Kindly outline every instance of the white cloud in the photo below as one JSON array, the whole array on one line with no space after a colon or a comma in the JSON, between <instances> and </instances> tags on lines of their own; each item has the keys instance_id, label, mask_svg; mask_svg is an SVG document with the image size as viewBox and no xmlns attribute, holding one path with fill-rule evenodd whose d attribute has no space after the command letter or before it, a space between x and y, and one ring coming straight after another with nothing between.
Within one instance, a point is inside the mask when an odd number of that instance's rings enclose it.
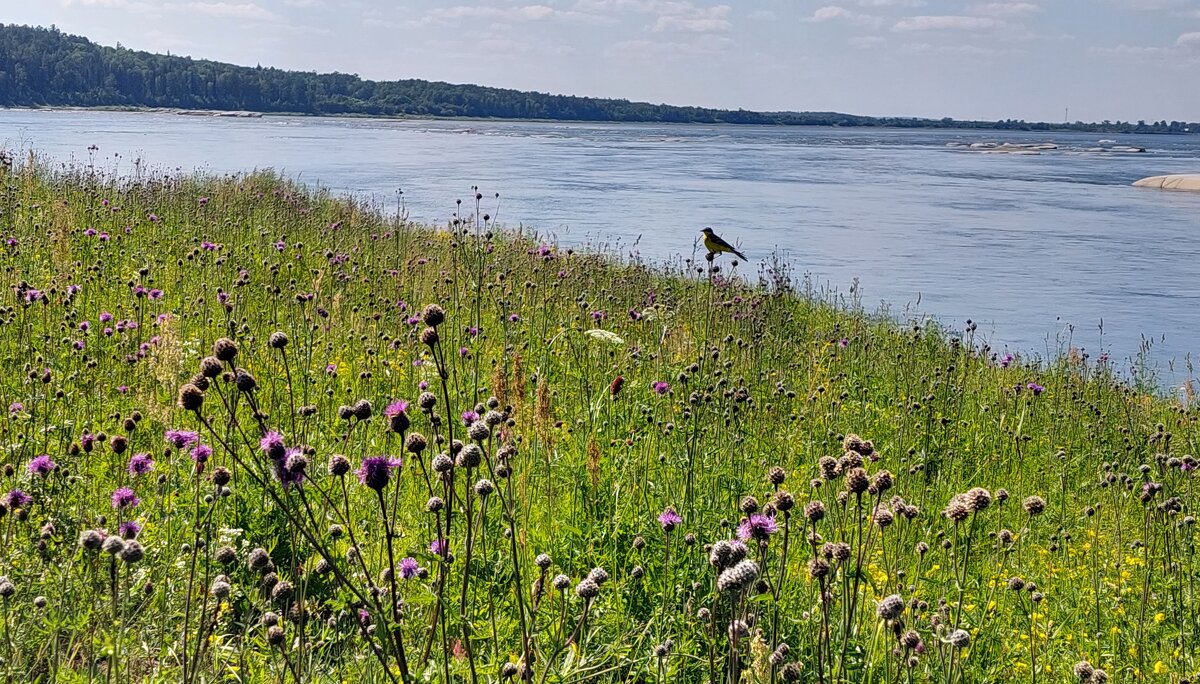
<instances>
[{"instance_id":1,"label":"white cloud","mask_svg":"<svg viewBox=\"0 0 1200 684\"><path fill-rule=\"evenodd\" d=\"M1179 46L1200 49L1200 31L1195 32L1190 32L1182 34L1177 39L1176 44Z\"/></svg>"},{"instance_id":2,"label":"white cloud","mask_svg":"<svg viewBox=\"0 0 1200 684\"><path fill-rule=\"evenodd\" d=\"M650 29L656 32L669 31L679 31L697 33L711 33L727 31L733 26L728 18L731 12L731 7L727 5L720 5L709 7L698 7L689 2L664 2L659 5L658 10L659 16Z\"/></svg>"},{"instance_id":3,"label":"white cloud","mask_svg":"<svg viewBox=\"0 0 1200 684\"><path fill-rule=\"evenodd\" d=\"M882 23L882 19L871 15L854 12L839 6L825 6L816 9L808 21L815 23L821 23L839 21L845 21L862 26L877 27Z\"/></svg>"},{"instance_id":4,"label":"white cloud","mask_svg":"<svg viewBox=\"0 0 1200 684\"><path fill-rule=\"evenodd\" d=\"M950 15L928 15L909 17L901 20L894 25L892 31L901 32L943 30L958 30L975 31L995 29L1002 27L1005 23L997 19L989 17Z\"/></svg>"},{"instance_id":5,"label":"white cloud","mask_svg":"<svg viewBox=\"0 0 1200 684\"><path fill-rule=\"evenodd\" d=\"M857 5L865 7L922 7L926 5L925 0L857 0Z\"/></svg>"},{"instance_id":6,"label":"white cloud","mask_svg":"<svg viewBox=\"0 0 1200 684\"><path fill-rule=\"evenodd\" d=\"M464 19L500 19L512 21L546 21L557 20L596 24L611 23L606 17L573 10L559 10L549 6L540 4L504 8L486 5L461 5L446 7L439 7L431 9L421 18L410 23L417 25L423 25L435 22L451 22Z\"/></svg>"},{"instance_id":7,"label":"white cloud","mask_svg":"<svg viewBox=\"0 0 1200 684\"><path fill-rule=\"evenodd\" d=\"M969 8L970 13L990 17L1009 17L1024 16L1038 13L1043 10L1039 5L1028 2L988 2L974 5Z\"/></svg>"},{"instance_id":8,"label":"white cloud","mask_svg":"<svg viewBox=\"0 0 1200 684\"><path fill-rule=\"evenodd\" d=\"M201 14L218 17L256 20L278 20L279 16L254 3L201 2L189 2L179 7Z\"/></svg>"}]
</instances>

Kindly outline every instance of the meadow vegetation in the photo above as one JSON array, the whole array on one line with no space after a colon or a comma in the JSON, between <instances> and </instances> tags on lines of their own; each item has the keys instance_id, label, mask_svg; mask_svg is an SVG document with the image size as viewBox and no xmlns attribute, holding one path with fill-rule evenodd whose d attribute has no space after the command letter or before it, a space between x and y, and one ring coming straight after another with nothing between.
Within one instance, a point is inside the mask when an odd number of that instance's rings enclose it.
<instances>
[{"instance_id":1,"label":"meadow vegetation","mask_svg":"<svg viewBox=\"0 0 1200 684\"><path fill-rule=\"evenodd\" d=\"M301 188L266 173L213 178L136 172L118 177L89 166L58 168L7 159L0 176L0 368L0 516L0 667L8 681L709 682L1184 682L1198 670L1194 493L1197 410L1127 386L1104 360L1077 355L1038 365L989 350L973 332L871 316L854 302L821 296L774 263L750 270L723 257L664 265L562 245L495 225L498 196L468 193L448 226L417 226L392 210Z\"/></svg>"}]
</instances>

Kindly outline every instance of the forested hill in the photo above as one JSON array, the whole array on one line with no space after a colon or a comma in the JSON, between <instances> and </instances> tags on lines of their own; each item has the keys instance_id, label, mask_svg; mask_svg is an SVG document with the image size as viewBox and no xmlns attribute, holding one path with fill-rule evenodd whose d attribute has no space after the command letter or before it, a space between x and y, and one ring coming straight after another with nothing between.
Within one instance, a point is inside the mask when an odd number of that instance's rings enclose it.
<instances>
[{"instance_id":1,"label":"forested hill","mask_svg":"<svg viewBox=\"0 0 1200 684\"><path fill-rule=\"evenodd\" d=\"M1013 129L1018 130L1079 130L1101 132L1200 132L1200 125L1181 122L1132 123L1120 122L1053 124L1008 120L993 122L859 116L828 112L763 112L724 110L551 94L419 80L369 81L350 74L333 73L323 74L238 65L98 45L85 38L50 29L0 24L0 106L144 107L315 114L353 114L387 116L467 117L629 122L711 123Z\"/></svg>"}]
</instances>

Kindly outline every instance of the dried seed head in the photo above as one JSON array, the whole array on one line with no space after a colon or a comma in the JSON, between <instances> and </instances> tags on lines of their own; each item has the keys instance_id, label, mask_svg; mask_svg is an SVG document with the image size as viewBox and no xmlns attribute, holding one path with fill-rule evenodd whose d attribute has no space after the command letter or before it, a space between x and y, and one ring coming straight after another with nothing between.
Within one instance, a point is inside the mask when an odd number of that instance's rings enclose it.
<instances>
[{"instance_id":1,"label":"dried seed head","mask_svg":"<svg viewBox=\"0 0 1200 684\"><path fill-rule=\"evenodd\" d=\"M119 552L118 557L123 561L130 564L136 563L142 560L144 556L144 549L142 545L135 540L129 540L124 543L124 548Z\"/></svg>"},{"instance_id":2,"label":"dried seed head","mask_svg":"<svg viewBox=\"0 0 1200 684\"><path fill-rule=\"evenodd\" d=\"M445 310L436 304L428 304L422 312L422 320L424 324L431 327L435 327L443 323L445 319Z\"/></svg>"},{"instance_id":3,"label":"dried seed head","mask_svg":"<svg viewBox=\"0 0 1200 684\"><path fill-rule=\"evenodd\" d=\"M185 410L192 411L199 411L203 404L204 398L203 392L194 384L190 383L186 383L179 389L178 400L179 406Z\"/></svg>"},{"instance_id":4,"label":"dried seed head","mask_svg":"<svg viewBox=\"0 0 1200 684\"><path fill-rule=\"evenodd\" d=\"M756 580L759 574L759 567L753 560L745 559L734 565L723 570L718 577L717 584L718 591L735 593L745 590Z\"/></svg>"},{"instance_id":5,"label":"dried seed head","mask_svg":"<svg viewBox=\"0 0 1200 684\"><path fill-rule=\"evenodd\" d=\"M116 536L110 536L105 538L102 544L102 550L106 553L115 556L121 552L125 547L125 541Z\"/></svg>"},{"instance_id":6,"label":"dried seed head","mask_svg":"<svg viewBox=\"0 0 1200 684\"><path fill-rule=\"evenodd\" d=\"M865 470L860 467L854 467L847 472L845 484L847 491L854 494L861 494L867 491L870 486L870 482Z\"/></svg>"},{"instance_id":7,"label":"dried seed head","mask_svg":"<svg viewBox=\"0 0 1200 684\"><path fill-rule=\"evenodd\" d=\"M904 612L905 604L903 600L899 595L894 594L881 599L877 604L877 615L880 619L887 620L895 620Z\"/></svg>"},{"instance_id":8,"label":"dried seed head","mask_svg":"<svg viewBox=\"0 0 1200 684\"><path fill-rule=\"evenodd\" d=\"M289 339L286 334L280 331L278 331L271 334L268 339L268 344L272 349L282 350L288 345Z\"/></svg>"},{"instance_id":9,"label":"dried seed head","mask_svg":"<svg viewBox=\"0 0 1200 684\"><path fill-rule=\"evenodd\" d=\"M219 360L223 362L230 362L238 355L238 348L235 342L228 338L220 338L214 342L213 349L213 355Z\"/></svg>"},{"instance_id":10,"label":"dried seed head","mask_svg":"<svg viewBox=\"0 0 1200 684\"><path fill-rule=\"evenodd\" d=\"M948 641L953 647L961 649L965 648L970 645L971 638L969 632L963 629L956 629L948 636Z\"/></svg>"},{"instance_id":11,"label":"dried seed head","mask_svg":"<svg viewBox=\"0 0 1200 684\"><path fill-rule=\"evenodd\" d=\"M575 594L586 601L593 599L599 594L600 589L597 583L590 579L585 577L575 588Z\"/></svg>"},{"instance_id":12,"label":"dried seed head","mask_svg":"<svg viewBox=\"0 0 1200 684\"><path fill-rule=\"evenodd\" d=\"M405 440L405 449L410 453L417 455L421 454L428 446L426 438L420 433L415 432L408 435Z\"/></svg>"},{"instance_id":13,"label":"dried seed head","mask_svg":"<svg viewBox=\"0 0 1200 684\"><path fill-rule=\"evenodd\" d=\"M1045 511L1045 501L1039 496L1034 495L1026 498L1023 503L1024 510L1031 516L1036 516Z\"/></svg>"},{"instance_id":14,"label":"dried seed head","mask_svg":"<svg viewBox=\"0 0 1200 684\"><path fill-rule=\"evenodd\" d=\"M343 477L351 471L352 466L349 460L344 455L336 454L329 459L328 470L331 475L338 477Z\"/></svg>"},{"instance_id":15,"label":"dried seed head","mask_svg":"<svg viewBox=\"0 0 1200 684\"><path fill-rule=\"evenodd\" d=\"M90 529L81 531L78 542L81 547L89 551L99 551L104 542L104 538L102 534L96 530Z\"/></svg>"},{"instance_id":16,"label":"dried seed head","mask_svg":"<svg viewBox=\"0 0 1200 684\"><path fill-rule=\"evenodd\" d=\"M201 375L206 378L212 379L220 376L224 370L224 365L219 359L214 356L206 356L201 361L199 366Z\"/></svg>"}]
</instances>

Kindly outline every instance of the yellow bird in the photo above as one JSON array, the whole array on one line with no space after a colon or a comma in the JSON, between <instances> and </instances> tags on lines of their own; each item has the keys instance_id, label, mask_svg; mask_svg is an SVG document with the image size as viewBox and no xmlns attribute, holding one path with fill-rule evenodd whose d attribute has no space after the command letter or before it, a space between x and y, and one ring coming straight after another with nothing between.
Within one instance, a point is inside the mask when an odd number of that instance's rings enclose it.
<instances>
[{"instance_id":1,"label":"yellow bird","mask_svg":"<svg viewBox=\"0 0 1200 684\"><path fill-rule=\"evenodd\" d=\"M730 252L744 261L748 258L736 249L726 241L714 233L711 227L704 227L702 231L704 245L710 254L716 255L725 252Z\"/></svg>"}]
</instances>

